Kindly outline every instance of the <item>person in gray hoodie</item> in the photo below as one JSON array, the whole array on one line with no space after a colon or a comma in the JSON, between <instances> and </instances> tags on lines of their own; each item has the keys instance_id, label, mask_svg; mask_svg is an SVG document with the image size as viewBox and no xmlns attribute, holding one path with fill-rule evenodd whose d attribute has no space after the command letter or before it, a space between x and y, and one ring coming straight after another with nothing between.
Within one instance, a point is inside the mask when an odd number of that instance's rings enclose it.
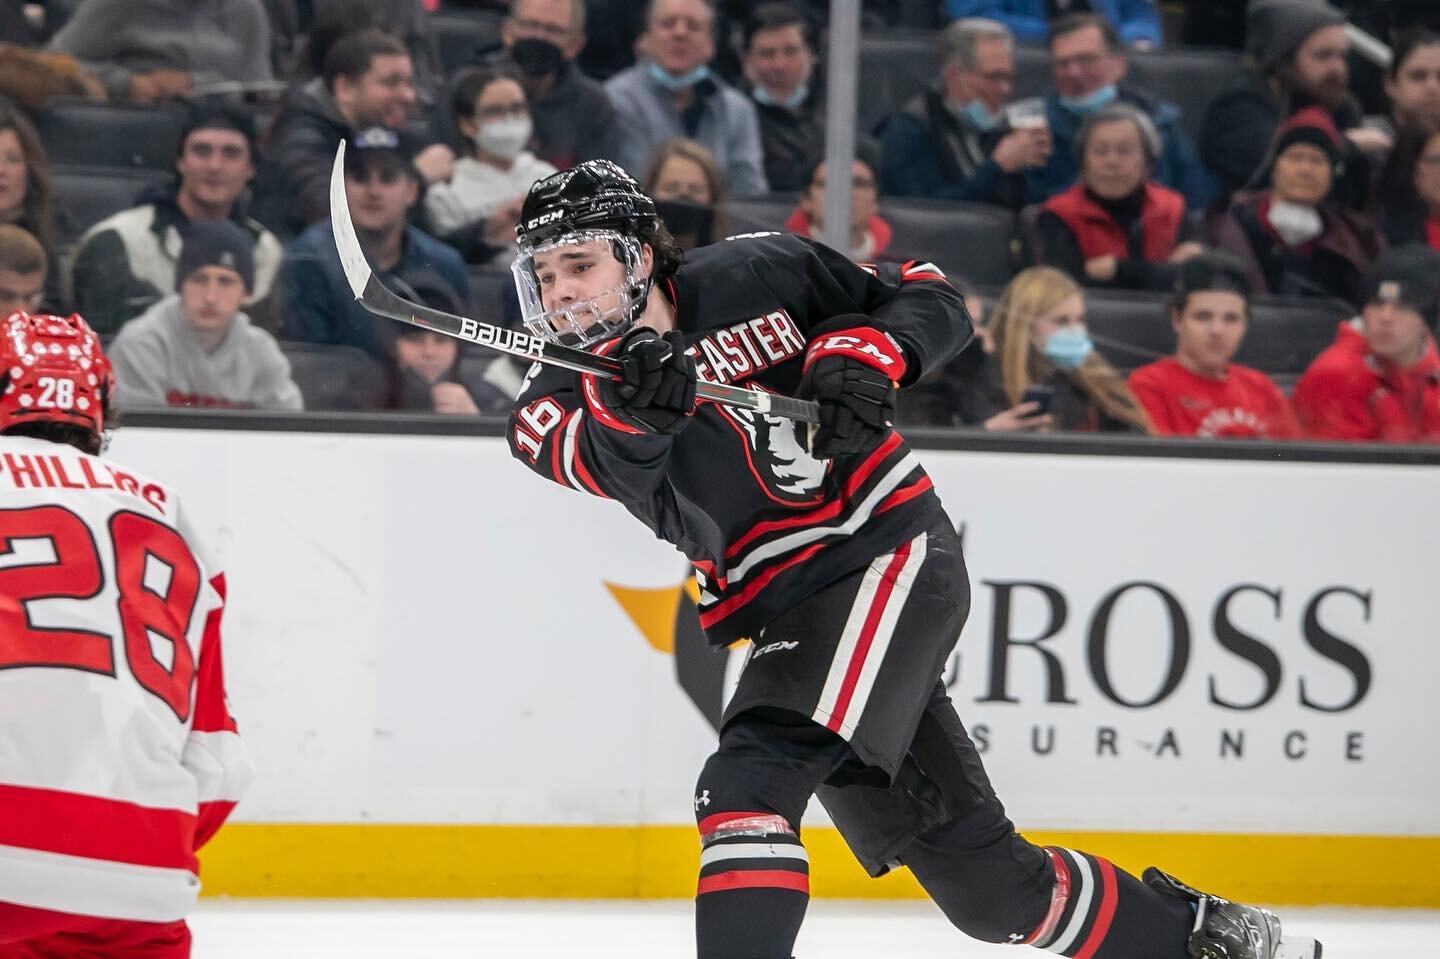
<instances>
[{"instance_id":1,"label":"person in gray hoodie","mask_svg":"<svg viewBox=\"0 0 1440 959\"><path fill-rule=\"evenodd\" d=\"M254 326L240 309L254 282L253 246L247 233L231 221L197 221L188 227L177 267L177 294L164 298L122 328L108 351L117 379L117 402L121 408L168 406L191 407L248 407L296 411L303 407L302 395L291 377L290 365L273 336Z\"/></svg>"}]
</instances>

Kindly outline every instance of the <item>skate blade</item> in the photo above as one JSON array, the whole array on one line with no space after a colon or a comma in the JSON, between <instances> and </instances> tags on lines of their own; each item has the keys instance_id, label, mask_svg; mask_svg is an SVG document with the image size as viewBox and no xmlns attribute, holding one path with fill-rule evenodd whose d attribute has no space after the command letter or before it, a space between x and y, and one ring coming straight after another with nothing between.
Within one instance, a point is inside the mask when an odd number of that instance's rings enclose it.
<instances>
[{"instance_id":1,"label":"skate blade","mask_svg":"<svg viewBox=\"0 0 1440 959\"><path fill-rule=\"evenodd\" d=\"M1274 959L1321 959L1323 950L1320 942L1312 938L1284 936L1281 941L1274 955Z\"/></svg>"}]
</instances>

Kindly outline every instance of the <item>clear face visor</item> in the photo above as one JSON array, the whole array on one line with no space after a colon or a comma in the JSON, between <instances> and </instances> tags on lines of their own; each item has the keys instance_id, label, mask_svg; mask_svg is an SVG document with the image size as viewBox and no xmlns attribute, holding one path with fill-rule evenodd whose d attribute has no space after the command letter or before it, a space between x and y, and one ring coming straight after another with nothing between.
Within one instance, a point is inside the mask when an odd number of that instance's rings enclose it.
<instances>
[{"instance_id":1,"label":"clear face visor","mask_svg":"<svg viewBox=\"0 0 1440 959\"><path fill-rule=\"evenodd\" d=\"M530 333L561 345L582 348L626 332L643 308L649 284L640 241L611 230L578 232L531 249L522 244L511 268L525 325Z\"/></svg>"}]
</instances>

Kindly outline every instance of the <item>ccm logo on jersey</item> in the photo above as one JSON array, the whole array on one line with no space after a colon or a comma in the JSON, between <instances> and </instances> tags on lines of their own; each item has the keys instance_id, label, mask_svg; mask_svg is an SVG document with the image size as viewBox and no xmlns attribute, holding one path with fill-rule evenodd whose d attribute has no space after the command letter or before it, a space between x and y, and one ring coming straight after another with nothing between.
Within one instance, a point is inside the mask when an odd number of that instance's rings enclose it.
<instances>
[{"instance_id":1,"label":"ccm logo on jersey","mask_svg":"<svg viewBox=\"0 0 1440 959\"><path fill-rule=\"evenodd\" d=\"M481 323L470 318L462 318L459 336L470 341L514 354L530 356L538 358L544 355L544 340L529 334Z\"/></svg>"},{"instance_id":2,"label":"ccm logo on jersey","mask_svg":"<svg viewBox=\"0 0 1440 959\"><path fill-rule=\"evenodd\" d=\"M752 376L771 366L785 361L805 351L805 338L793 320L781 309L707 334L693 341L685 352L696 361L698 379L709 383L731 384Z\"/></svg>"}]
</instances>

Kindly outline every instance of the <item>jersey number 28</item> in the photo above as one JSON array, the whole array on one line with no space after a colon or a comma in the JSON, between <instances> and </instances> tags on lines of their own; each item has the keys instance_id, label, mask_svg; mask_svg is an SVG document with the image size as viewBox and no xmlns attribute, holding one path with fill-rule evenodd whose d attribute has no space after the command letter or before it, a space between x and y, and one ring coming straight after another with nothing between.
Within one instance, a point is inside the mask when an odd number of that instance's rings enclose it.
<instances>
[{"instance_id":1,"label":"jersey number 28","mask_svg":"<svg viewBox=\"0 0 1440 959\"><path fill-rule=\"evenodd\" d=\"M189 719L195 665L187 634L201 587L201 571L188 546L175 530L145 515L121 510L110 517L109 526L119 598L117 607L125 655L131 673L141 686L165 703L182 723ZM31 538L51 541L56 561L0 568L0 669L34 666L76 669L116 676L114 638L103 632L32 625L27 604L48 599L93 600L104 588L104 572L95 538L82 518L64 507L50 505L0 511L0 558L13 550L12 542ZM152 558L168 569L168 580L160 591L146 581L146 572ZM151 636L169 644L172 652L168 666L155 655Z\"/></svg>"}]
</instances>

